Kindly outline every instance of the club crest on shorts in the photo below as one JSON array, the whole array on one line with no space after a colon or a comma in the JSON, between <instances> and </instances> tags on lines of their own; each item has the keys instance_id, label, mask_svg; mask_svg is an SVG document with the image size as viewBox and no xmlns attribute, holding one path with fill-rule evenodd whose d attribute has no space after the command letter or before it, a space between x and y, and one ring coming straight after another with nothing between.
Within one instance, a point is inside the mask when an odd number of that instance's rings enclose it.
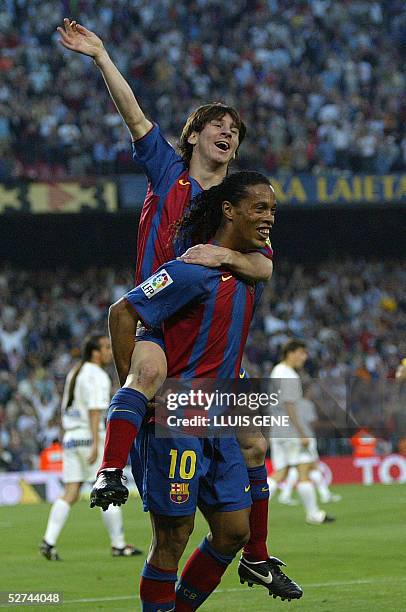
<instances>
[{"instance_id":1,"label":"club crest on shorts","mask_svg":"<svg viewBox=\"0 0 406 612\"><path fill-rule=\"evenodd\" d=\"M148 299L151 299L155 295L161 291L166 287L173 283L172 279L165 269L163 269L158 272L149 278L143 283L140 286L142 290Z\"/></svg>"},{"instance_id":2,"label":"club crest on shorts","mask_svg":"<svg viewBox=\"0 0 406 612\"><path fill-rule=\"evenodd\" d=\"M189 483L171 483L170 488L170 497L171 501L178 504L185 503L189 498Z\"/></svg>"}]
</instances>

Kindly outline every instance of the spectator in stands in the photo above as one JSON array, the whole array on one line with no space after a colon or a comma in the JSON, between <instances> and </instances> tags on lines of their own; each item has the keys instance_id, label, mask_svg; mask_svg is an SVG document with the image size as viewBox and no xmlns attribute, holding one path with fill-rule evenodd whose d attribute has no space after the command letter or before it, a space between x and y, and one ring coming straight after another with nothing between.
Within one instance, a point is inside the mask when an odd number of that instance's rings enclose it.
<instances>
[{"instance_id":1,"label":"spectator in stands","mask_svg":"<svg viewBox=\"0 0 406 612\"><path fill-rule=\"evenodd\" d=\"M63 450L62 446L57 438L52 441L52 443L42 450L39 456L39 469L45 471L55 471L60 472L62 471L63 463L62 456Z\"/></svg>"},{"instance_id":2,"label":"spectator in stands","mask_svg":"<svg viewBox=\"0 0 406 612\"><path fill-rule=\"evenodd\" d=\"M103 39L115 62L135 89L145 91L144 104L151 119L160 118L165 134L178 134L185 115L202 99L222 100L239 108L247 124L256 126L256 138L246 143L236 167L275 172L279 170L311 172L325 169L376 172L404 171L406 110L402 46L405 41L406 4L400 0L343 0L339 3L328 0L283 0L235 1L209 0L168 2L164 0L122 0L113 4L108 0L99 0L96 12L94 2L83 0L77 4L81 13L69 15L94 31L103 33ZM7 0L0 9L0 74L0 179L20 177L49 179L99 170L105 162L117 172L128 172L129 167L117 162L123 150L121 126L101 81L87 58L69 59L69 69L56 46L56 26L61 22L68 4L37 0Z\"/></svg>"},{"instance_id":3,"label":"spectator in stands","mask_svg":"<svg viewBox=\"0 0 406 612\"><path fill-rule=\"evenodd\" d=\"M361 383L366 380L368 385L381 378L394 379L396 370L406 350L401 338L406 320L406 304L403 293L406 279L406 263L392 261L365 262L361 261L325 262L313 267L295 266L281 260L256 312L246 350L246 367L251 374L260 377L266 376L277 358L280 347L291 337L303 337L313 354L308 369L312 376L326 378L335 395L345 399L345 380L349 377L359 377L357 400L362 410L377 408L369 404ZM0 271L0 328L10 335L20 329L16 342L8 343L0 350L0 446L9 459L2 461L3 469L35 468L38 464L38 453L59 434L58 414L63 381L78 353L83 336L104 326L109 305L132 283L132 272L128 270L86 270L80 273L62 269L52 274L42 271L30 273L29 289L26 272L6 268ZM321 414L318 432L329 444L327 451L334 452L347 447L338 439L327 414ZM388 439L393 431L393 417L391 424L379 422L380 437ZM16 323L15 329L9 328L11 315ZM396 391L394 384L388 386L388 394ZM325 407L325 400L321 398L320 404Z\"/></svg>"}]
</instances>

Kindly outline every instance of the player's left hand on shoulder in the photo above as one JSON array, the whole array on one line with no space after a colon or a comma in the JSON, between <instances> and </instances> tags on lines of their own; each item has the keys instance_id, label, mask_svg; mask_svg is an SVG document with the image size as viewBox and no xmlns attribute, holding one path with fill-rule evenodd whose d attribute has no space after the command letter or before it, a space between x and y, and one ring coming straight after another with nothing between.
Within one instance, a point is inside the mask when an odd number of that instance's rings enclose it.
<instances>
[{"instance_id":1,"label":"player's left hand on shoulder","mask_svg":"<svg viewBox=\"0 0 406 612\"><path fill-rule=\"evenodd\" d=\"M210 244L200 244L189 248L182 256L181 255L178 259L188 263L210 267L219 267L224 264L225 254L226 248Z\"/></svg>"}]
</instances>

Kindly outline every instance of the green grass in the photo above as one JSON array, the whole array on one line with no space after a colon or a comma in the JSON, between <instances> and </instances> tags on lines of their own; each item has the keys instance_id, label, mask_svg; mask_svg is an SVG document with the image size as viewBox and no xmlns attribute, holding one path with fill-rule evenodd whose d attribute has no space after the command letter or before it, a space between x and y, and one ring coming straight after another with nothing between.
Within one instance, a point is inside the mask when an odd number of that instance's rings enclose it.
<instances>
[{"instance_id":1,"label":"green grass","mask_svg":"<svg viewBox=\"0 0 406 612\"><path fill-rule=\"evenodd\" d=\"M371 487L353 486L335 487L343 496L343 502L329 506L329 511L337 516L337 522L320 526L305 525L301 507L284 507L275 502L270 507L270 534L271 552L288 562L287 573L303 586L305 592L302 600L289 603L271 599L261 587L248 588L239 584L235 563L229 568L218 590L201 609L215 612L227 609L237 611L338 612L356 611L369 612L396 612L406 610L406 489L404 485L375 485ZM58 543L58 550L64 561L59 563L49 562L39 556L37 547L44 531L49 509L48 504L0 508L0 591L62 591L64 596L63 610L139 610L138 577L144 560L137 558L115 558L110 556L108 539L97 510L90 510L84 501L74 507ZM124 508L127 540L147 551L150 537L149 518L141 511L139 500L131 499ZM206 532L204 521L199 518L186 555L196 546Z\"/></svg>"}]
</instances>

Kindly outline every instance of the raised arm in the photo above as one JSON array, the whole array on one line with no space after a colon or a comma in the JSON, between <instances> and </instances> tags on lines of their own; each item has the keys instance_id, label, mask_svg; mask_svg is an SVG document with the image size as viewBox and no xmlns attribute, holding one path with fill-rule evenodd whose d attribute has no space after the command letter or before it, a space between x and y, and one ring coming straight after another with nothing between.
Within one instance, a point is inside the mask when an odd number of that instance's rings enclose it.
<instances>
[{"instance_id":1,"label":"raised arm","mask_svg":"<svg viewBox=\"0 0 406 612\"><path fill-rule=\"evenodd\" d=\"M264 282L270 280L273 272L273 265L272 260L268 258L260 252L243 253L215 245L209 244L192 246L179 258L187 263L202 265L209 267L226 267L234 273L245 280L257 282Z\"/></svg>"},{"instance_id":2,"label":"raised arm","mask_svg":"<svg viewBox=\"0 0 406 612\"><path fill-rule=\"evenodd\" d=\"M129 85L108 55L101 39L95 34L78 23L65 18L63 26L56 29L60 35L59 41L67 49L92 57L95 63L100 70L114 104L127 126L134 141L141 138L152 128L152 123L146 118L135 97Z\"/></svg>"}]
</instances>

